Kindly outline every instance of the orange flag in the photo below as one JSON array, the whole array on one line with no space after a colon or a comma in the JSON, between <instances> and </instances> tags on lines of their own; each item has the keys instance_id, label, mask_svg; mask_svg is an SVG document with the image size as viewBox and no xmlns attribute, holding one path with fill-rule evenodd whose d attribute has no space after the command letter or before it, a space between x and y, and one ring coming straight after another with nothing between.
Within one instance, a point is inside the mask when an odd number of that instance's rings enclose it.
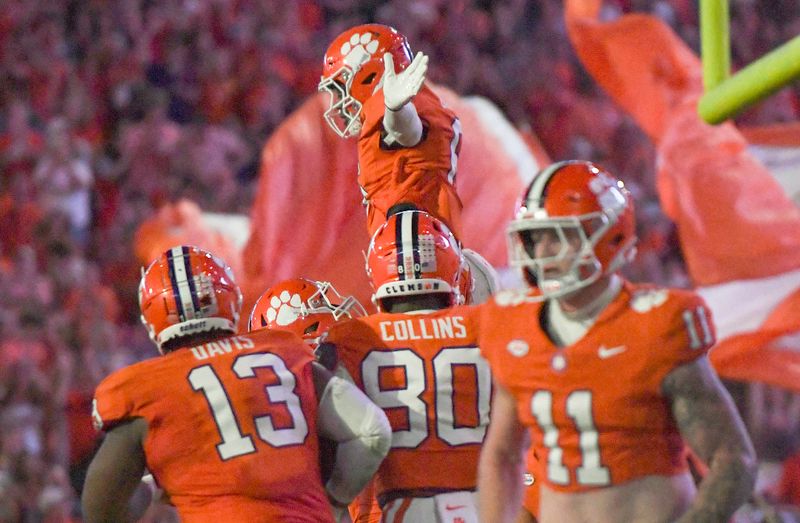
<instances>
[{"instance_id":1,"label":"orange flag","mask_svg":"<svg viewBox=\"0 0 800 523\"><path fill-rule=\"evenodd\" d=\"M241 252L226 235L211 228L204 221L202 211L196 203L187 199L183 199L175 203L165 205L158 210L156 214L143 222L138 228L134 237L134 253L139 262L146 267L150 262L175 245L193 245L206 250L220 257L228 263L241 284Z\"/></svg>"},{"instance_id":2,"label":"orange flag","mask_svg":"<svg viewBox=\"0 0 800 523\"><path fill-rule=\"evenodd\" d=\"M800 212L768 170L748 153L746 140L731 123L714 126L706 125L697 114L697 102L702 93L702 71L700 61L684 43L657 17L639 14L626 15L607 23L597 21L600 0L568 0L566 12L568 32L577 54L587 69L619 105L631 115L656 145L658 154L657 186L663 211L676 223L686 264L695 286L705 287L745 280L760 280L790 274L800 267ZM797 352L777 350L787 334L800 329L792 314L779 314L780 307L769 313L774 303L757 292L741 298L751 301L760 299L767 310L761 312L768 321L749 332L734 332L714 349L711 357L720 375L741 379L750 379L785 385L800 383L800 368ZM793 369L790 380L785 377L789 369ZM718 320L725 320L714 310Z\"/></svg>"},{"instance_id":3,"label":"orange flag","mask_svg":"<svg viewBox=\"0 0 800 523\"><path fill-rule=\"evenodd\" d=\"M800 393L800 315L796 313L800 308L800 289L796 289L773 309L757 330L731 336L720 341L710 354L711 362L721 375L727 378L748 381L758 381L778 386Z\"/></svg>"},{"instance_id":4,"label":"orange flag","mask_svg":"<svg viewBox=\"0 0 800 523\"><path fill-rule=\"evenodd\" d=\"M658 186L662 208L677 225L689 273L696 285L709 285L735 280L772 276L800 267L800 212L769 172L746 152L747 142L732 124L709 126L697 116L697 102L702 93L702 70L699 58L657 17L639 14L626 15L606 24L595 20L599 0L569 0L567 4L567 28L576 52L587 69L619 105L631 115L654 142L659 153Z\"/></svg>"}]
</instances>

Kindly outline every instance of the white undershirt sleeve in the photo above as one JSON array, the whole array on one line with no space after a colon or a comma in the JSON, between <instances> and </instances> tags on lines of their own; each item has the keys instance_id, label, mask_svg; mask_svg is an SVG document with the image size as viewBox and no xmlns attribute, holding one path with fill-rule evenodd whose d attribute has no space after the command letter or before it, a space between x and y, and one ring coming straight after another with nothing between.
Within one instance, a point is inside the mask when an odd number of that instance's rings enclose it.
<instances>
[{"instance_id":1,"label":"white undershirt sleeve","mask_svg":"<svg viewBox=\"0 0 800 523\"><path fill-rule=\"evenodd\" d=\"M421 141L423 130L423 126L413 102L408 102L396 111L386 108L384 112L383 123L386 134L384 140L387 145L391 145L398 143L405 147L412 147L417 145Z\"/></svg>"},{"instance_id":2,"label":"white undershirt sleeve","mask_svg":"<svg viewBox=\"0 0 800 523\"><path fill-rule=\"evenodd\" d=\"M336 501L346 504L353 500L372 477L389 450L392 436L391 427L384 412L353 384L334 376L327 384L319 404L318 428L320 434L338 443L332 473L326 485L327 493Z\"/></svg>"}]
</instances>

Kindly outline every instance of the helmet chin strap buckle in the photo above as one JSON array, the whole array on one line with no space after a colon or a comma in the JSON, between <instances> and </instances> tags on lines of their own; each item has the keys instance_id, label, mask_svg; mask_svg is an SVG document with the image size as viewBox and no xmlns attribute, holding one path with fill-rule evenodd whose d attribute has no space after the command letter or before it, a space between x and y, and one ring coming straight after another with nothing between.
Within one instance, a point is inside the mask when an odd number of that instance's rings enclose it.
<instances>
[{"instance_id":1,"label":"helmet chin strap buckle","mask_svg":"<svg viewBox=\"0 0 800 523\"><path fill-rule=\"evenodd\" d=\"M345 137L349 137L356 136L361 133L362 126L360 121L356 118L351 121L351 122L345 130Z\"/></svg>"}]
</instances>

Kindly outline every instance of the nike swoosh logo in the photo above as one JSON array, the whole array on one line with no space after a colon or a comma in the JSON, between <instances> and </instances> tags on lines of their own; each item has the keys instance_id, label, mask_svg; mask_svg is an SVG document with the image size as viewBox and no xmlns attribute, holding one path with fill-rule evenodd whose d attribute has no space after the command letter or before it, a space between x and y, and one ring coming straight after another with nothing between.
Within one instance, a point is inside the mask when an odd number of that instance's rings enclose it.
<instances>
[{"instance_id":1,"label":"nike swoosh logo","mask_svg":"<svg viewBox=\"0 0 800 523\"><path fill-rule=\"evenodd\" d=\"M606 359L615 356L624 352L627 350L627 347L623 345L610 348L604 346L600 346L598 350L598 356L602 359Z\"/></svg>"},{"instance_id":2,"label":"nike swoosh logo","mask_svg":"<svg viewBox=\"0 0 800 523\"><path fill-rule=\"evenodd\" d=\"M452 505L446 505L445 508L450 511L459 509L464 508L467 506L465 505L456 505L450 506Z\"/></svg>"}]
</instances>

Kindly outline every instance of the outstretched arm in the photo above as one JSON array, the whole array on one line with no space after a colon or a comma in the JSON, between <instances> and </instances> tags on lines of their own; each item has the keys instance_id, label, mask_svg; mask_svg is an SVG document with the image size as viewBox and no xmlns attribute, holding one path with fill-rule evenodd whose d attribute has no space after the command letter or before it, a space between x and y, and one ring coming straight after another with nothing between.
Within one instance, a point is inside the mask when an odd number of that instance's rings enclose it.
<instances>
[{"instance_id":1,"label":"outstretched arm","mask_svg":"<svg viewBox=\"0 0 800 523\"><path fill-rule=\"evenodd\" d=\"M418 52L410 65L399 74L395 73L392 55L388 53L384 55L385 71L383 79L383 90L385 107L383 124L387 134L384 140L389 145L398 143L406 147L412 147L418 144L422 138L423 128L421 120L411 99L419 92L424 81L427 68L428 56Z\"/></svg>"},{"instance_id":2,"label":"outstretched arm","mask_svg":"<svg viewBox=\"0 0 800 523\"><path fill-rule=\"evenodd\" d=\"M481 523L501 523L515 521L522 505L523 492L524 452L528 444L528 434L517 418L515 401L512 395L504 388L496 384L491 410L491 418L488 432L481 450L478 475L479 514Z\"/></svg>"},{"instance_id":3,"label":"outstretched arm","mask_svg":"<svg viewBox=\"0 0 800 523\"><path fill-rule=\"evenodd\" d=\"M697 496L689 509L678 521L682 523L727 521L739 506L747 501L753 489L757 464L755 453L742 421L731 398L705 356L695 361L678 367L667 376L662 384L662 390L670 398L672 410L682 436L689 446L709 467L708 473L700 483Z\"/></svg>"},{"instance_id":4,"label":"outstretched arm","mask_svg":"<svg viewBox=\"0 0 800 523\"><path fill-rule=\"evenodd\" d=\"M82 507L84 519L88 523L134 521L138 519L146 509L149 501L134 504L129 502L139 490L145 491L146 487L140 483L145 469L145 458L141 442L146 432L146 422L140 417L112 428L106 435L100 448L89 466L82 494Z\"/></svg>"}]
</instances>

